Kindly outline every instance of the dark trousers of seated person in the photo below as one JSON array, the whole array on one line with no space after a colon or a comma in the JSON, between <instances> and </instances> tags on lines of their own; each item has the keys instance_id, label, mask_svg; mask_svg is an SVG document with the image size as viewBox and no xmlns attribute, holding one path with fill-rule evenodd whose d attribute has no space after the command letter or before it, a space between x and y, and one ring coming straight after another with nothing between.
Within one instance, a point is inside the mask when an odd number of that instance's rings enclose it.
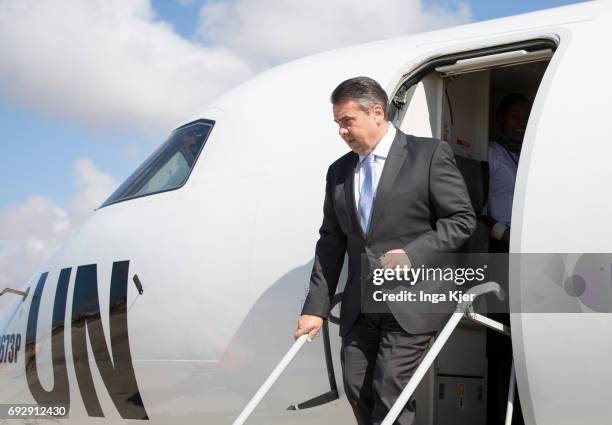
<instances>
[{"instance_id":1,"label":"dark trousers of seated person","mask_svg":"<svg viewBox=\"0 0 612 425\"><path fill-rule=\"evenodd\" d=\"M358 319L346 336L342 338L341 356L344 386L347 397L359 425L379 425L384 418L420 363L435 333L412 335L403 330L391 313L369 313L359 315ZM413 398L406 406L394 424L401 425L413 425L416 413L416 406Z\"/></svg>"},{"instance_id":2,"label":"dark trousers of seated person","mask_svg":"<svg viewBox=\"0 0 612 425\"><path fill-rule=\"evenodd\" d=\"M511 339L507 336L487 328L487 341L486 348L488 364L487 419L487 424L494 425L504 424L506 415L509 380L513 357ZM512 425L524 425L518 391L515 386L515 392ZM510 319L507 302L503 312L498 308L496 312L486 315L492 319L509 326ZM489 246L492 253L509 253L508 244L502 241L491 238ZM498 272L504 276L492 276L493 280L500 282L508 280L508 267ZM505 292L509 292L506 286Z\"/></svg>"},{"instance_id":3,"label":"dark trousers of seated person","mask_svg":"<svg viewBox=\"0 0 612 425\"><path fill-rule=\"evenodd\" d=\"M512 350L511 339L507 336L495 331L487 329L487 346L486 346L488 365L487 419L487 425L500 425L505 423L505 418L507 407L507 401L510 375L513 357ZM512 425L524 425L524 422L519 397L518 390L515 386L515 392ZM510 325L509 313L491 313L487 315L492 319L505 324Z\"/></svg>"}]
</instances>

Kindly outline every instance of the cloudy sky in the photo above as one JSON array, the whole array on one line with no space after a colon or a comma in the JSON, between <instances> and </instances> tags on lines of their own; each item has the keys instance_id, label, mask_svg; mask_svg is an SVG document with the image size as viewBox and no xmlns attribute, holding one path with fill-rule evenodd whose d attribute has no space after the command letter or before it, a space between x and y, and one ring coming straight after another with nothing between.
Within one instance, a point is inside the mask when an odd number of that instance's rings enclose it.
<instances>
[{"instance_id":1,"label":"cloudy sky","mask_svg":"<svg viewBox=\"0 0 612 425\"><path fill-rule=\"evenodd\" d=\"M114 190L184 117L192 116L199 107L229 88L267 68L301 56L342 46L575 3L570 0L381 0L376 2L345 0L0 0L0 247L0 287L20 287L89 213Z\"/></svg>"}]
</instances>

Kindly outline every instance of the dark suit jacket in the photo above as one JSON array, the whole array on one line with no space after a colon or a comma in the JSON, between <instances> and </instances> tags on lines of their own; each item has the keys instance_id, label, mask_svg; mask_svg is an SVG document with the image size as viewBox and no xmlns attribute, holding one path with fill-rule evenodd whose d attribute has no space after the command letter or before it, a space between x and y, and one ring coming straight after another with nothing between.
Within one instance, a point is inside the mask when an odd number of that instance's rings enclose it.
<instances>
[{"instance_id":1,"label":"dark suit jacket","mask_svg":"<svg viewBox=\"0 0 612 425\"><path fill-rule=\"evenodd\" d=\"M359 156L352 151L337 160L328 168L324 206L324 215L317 244L308 294L301 313L328 318L346 252L348 255L348 278L342 299L340 318L340 335L346 335L361 311L361 257L364 253L377 258L389 250L401 248L407 253L413 268L427 264L435 254L457 250L469 237L476 227L475 216L464 181L455 163L452 150L447 143L436 139L415 137L403 133L398 129L387 158L379 181L368 234L363 234L355 204L354 189L354 171ZM391 310L402 327L410 333L423 333L439 330L449 315L426 314L429 303L421 303L399 313L390 305Z\"/></svg>"}]
</instances>

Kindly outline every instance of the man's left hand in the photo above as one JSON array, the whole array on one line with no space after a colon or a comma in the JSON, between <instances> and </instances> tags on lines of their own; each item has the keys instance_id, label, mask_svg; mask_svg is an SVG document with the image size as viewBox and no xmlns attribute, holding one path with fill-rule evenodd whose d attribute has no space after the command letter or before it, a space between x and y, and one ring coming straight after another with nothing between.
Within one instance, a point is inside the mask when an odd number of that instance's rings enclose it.
<instances>
[{"instance_id":1,"label":"man's left hand","mask_svg":"<svg viewBox=\"0 0 612 425\"><path fill-rule=\"evenodd\" d=\"M380 263L383 268L394 268L397 266L406 266L409 268L411 267L411 263L407 255L404 250L400 249L394 249L387 252L380 257Z\"/></svg>"}]
</instances>

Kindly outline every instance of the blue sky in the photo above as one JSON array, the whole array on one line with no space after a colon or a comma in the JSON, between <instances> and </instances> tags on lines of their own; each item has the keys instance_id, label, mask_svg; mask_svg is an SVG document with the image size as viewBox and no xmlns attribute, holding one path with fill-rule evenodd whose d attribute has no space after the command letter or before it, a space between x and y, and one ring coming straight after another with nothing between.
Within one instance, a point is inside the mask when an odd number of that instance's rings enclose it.
<instances>
[{"instance_id":1,"label":"blue sky","mask_svg":"<svg viewBox=\"0 0 612 425\"><path fill-rule=\"evenodd\" d=\"M0 128L2 128L2 147L3 153L0 157L0 178L4 182L0 202L0 210L12 203L18 203L35 192L49 197L65 208L72 193L76 190L72 167L72 163L75 159L85 157L92 158L106 172L120 180L139 164L143 155L154 147L155 140L137 131L131 132L127 129L120 131L93 131L72 123L51 118L39 113L32 113L25 108L0 98ZM124 153L128 143L139 149L129 156Z\"/></svg>"},{"instance_id":2,"label":"blue sky","mask_svg":"<svg viewBox=\"0 0 612 425\"><path fill-rule=\"evenodd\" d=\"M575 3L569 0L516 0L508 1L472 0L385 0L385 8L371 2L350 2L351 8L346 8L347 0L313 0L308 2L263 0L89 0L85 2L66 2L64 7L35 0L0 0L0 161L0 265L5 277L0 276L0 288L7 282L20 279L44 259L63 237L121 183L176 125L217 94L270 66L319 50L405 34L408 28L413 32L512 15ZM316 32L307 17L322 14L333 17L326 23L316 22ZM12 263L19 263L22 269L11 271Z\"/></svg>"},{"instance_id":3,"label":"blue sky","mask_svg":"<svg viewBox=\"0 0 612 425\"><path fill-rule=\"evenodd\" d=\"M545 9L562 6L577 3L581 1L547 0L470 0L469 2L473 15L474 21L479 21L530 12Z\"/></svg>"}]
</instances>

